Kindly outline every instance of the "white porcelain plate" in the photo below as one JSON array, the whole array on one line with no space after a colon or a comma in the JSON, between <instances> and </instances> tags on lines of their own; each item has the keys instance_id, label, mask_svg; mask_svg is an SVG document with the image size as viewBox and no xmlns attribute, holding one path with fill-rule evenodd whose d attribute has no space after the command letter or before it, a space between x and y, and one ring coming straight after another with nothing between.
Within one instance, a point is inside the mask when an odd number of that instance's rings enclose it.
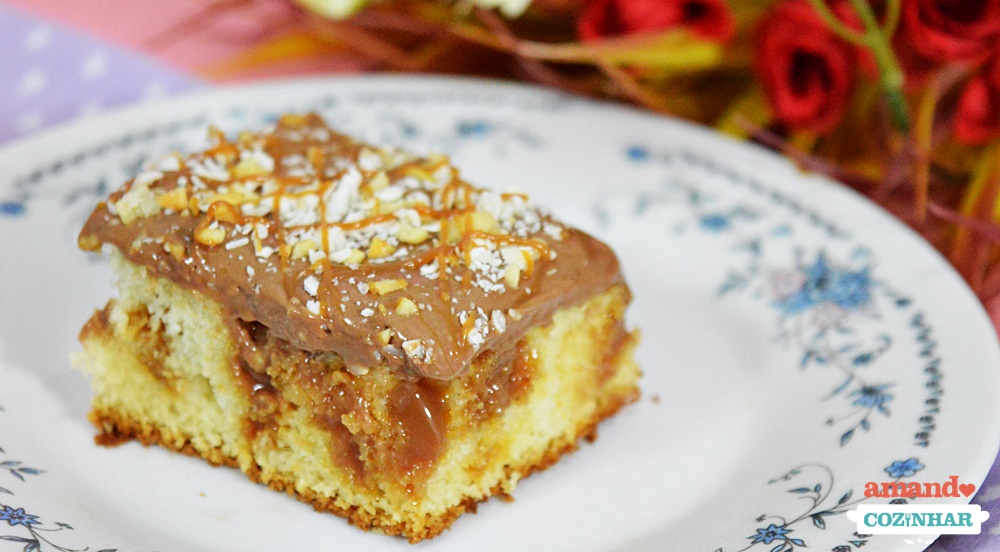
<instances>
[{"instance_id":1,"label":"white porcelain plate","mask_svg":"<svg viewBox=\"0 0 1000 552\"><path fill-rule=\"evenodd\" d=\"M816 550L917 551L929 538L857 535L843 511L877 499L863 496L866 481L982 482L1000 446L1000 357L995 332L972 294L935 250L876 207L833 182L799 173L781 157L680 122L534 89L480 81L365 77L216 90L90 118L0 150L0 502L0 551L50 549L205 551L290 550L410 550L403 540L361 532L339 519L246 480L240 472L135 443L109 449L96 446L88 420L89 385L68 363L78 329L112 293L108 263L77 251L76 234L91 208L153 155L202 146L209 122L229 132L261 126L282 112L316 110L345 131L376 142L450 153L469 180L488 187L522 187L562 218L611 242L635 295L629 322L642 330L643 399L600 427L600 439L518 486L513 503L491 501L421 548L440 550L681 550L710 552Z\"/></svg>"}]
</instances>

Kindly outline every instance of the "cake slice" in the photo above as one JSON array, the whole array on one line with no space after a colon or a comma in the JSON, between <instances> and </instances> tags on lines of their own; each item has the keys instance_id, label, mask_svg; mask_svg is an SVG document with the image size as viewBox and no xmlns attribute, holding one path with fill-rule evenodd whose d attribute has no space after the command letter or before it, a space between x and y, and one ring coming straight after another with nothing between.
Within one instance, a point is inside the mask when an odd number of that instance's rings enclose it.
<instances>
[{"instance_id":1,"label":"cake slice","mask_svg":"<svg viewBox=\"0 0 1000 552\"><path fill-rule=\"evenodd\" d=\"M508 497L520 478L548 466L595 434L596 424L638 398L639 370L631 358L635 337L623 323L630 296L614 254L605 244L540 212L521 192L497 193L467 184L445 157L418 158L401 151L375 148L333 131L317 115L286 115L265 133L242 133L231 140L211 129L209 150L189 155L167 155L98 205L80 234L80 246L87 251L109 250L120 293L84 325L76 365L90 376L94 393L90 418L98 430L97 443L111 445L133 439L202 457L212 463L237 467L253 479L350 520L356 526L418 541L438 535L462 514L493 495Z\"/></svg>"}]
</instances>

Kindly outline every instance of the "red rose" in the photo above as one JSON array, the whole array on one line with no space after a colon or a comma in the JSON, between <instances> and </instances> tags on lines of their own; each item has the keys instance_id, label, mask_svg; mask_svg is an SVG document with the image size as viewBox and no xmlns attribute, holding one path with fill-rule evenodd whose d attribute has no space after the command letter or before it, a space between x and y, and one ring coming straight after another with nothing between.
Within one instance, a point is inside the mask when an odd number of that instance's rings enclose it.
<instances>
[{"instance_id":1,"label":"red rose","mask_svg":"<svg viewBox=\"0 0 1000 552\"><path fill-rule=\"evenodd\" d=\"M840 122L855 83L857 64L855 49L832 33L812 7L804 0L790 0L777 5L763 18L759 32L754 61L755 70L768 98L777 121L789 127L823 133L830 131Z\"/></svg>"},{"instance_id":2,"label":"red rose","mask_svg":"<svg viewBox=\"0 0 1000 552\"><path fill-rule=\"evenodd\" d=\"M971 80L966 86L959 97L955 119L955 136L958 141L970 145L981 145L1000 135L1000 56L996 56L984 66L982 72Z\"/></svg>"},{"instance_id":3,"label":"red rose","mask_svg":"<svg viewBox=\"0 0 1000 552\"><path fill-rule=\"evenodd\" d=\"M903 0L902 5L901 20L907 46L919 55L932 61L962 61L983 57L996 48L1000 39L1000 0Z\"/></svg>"},{"instance_id":4,"label":"red rose","mask_svg":"<svg viewBox=\"0 0 1000 552\"><path fill-rule=\"evenodd\" d=\"M723 42L729 40L735 34L735 20L724 0L591 0L578 21L578 31L581 38L586 41L598 40L607 37L664 31L676 28L687 28L696 36L708 40Z\"/></svg>"}]
</instances>

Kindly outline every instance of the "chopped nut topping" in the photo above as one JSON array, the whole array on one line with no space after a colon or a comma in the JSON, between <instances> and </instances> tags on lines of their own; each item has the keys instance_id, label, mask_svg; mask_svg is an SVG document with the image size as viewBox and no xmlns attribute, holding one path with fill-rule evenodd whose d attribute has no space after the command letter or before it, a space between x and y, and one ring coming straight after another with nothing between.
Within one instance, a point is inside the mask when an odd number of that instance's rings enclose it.
<instances>
[{"instance_id":1,"label":"chopped nut topping","mask_svg":"<svg viewBox=\"0 0 1000 552\"><path fill-rule=\"evenodd\" d=\"M184 245L173 241L165 241L163 245L165 250L177 261L182 261L186 255L186 249Z\"/></svg>"},{"instance_id":2,"label":"chopped nut topping","mask_svg":"<svg viewBox=\"0 0 1000 552\"><path fill-rule=\"evenodd\" d=\"M370 289L380 295L385 295L397 291L405 289L409 283L404 279L390 279L386 280L382 280L370 283Z\"/></svg>"},{"instance_id":3,"label":"chopped nut topping","mask_svg":"<svg viewBox=\"0 0 1000 552\"><path fill-rule=\"evenodd\" d=\"M387 175L384 171L380 171L373 177L369 183L369 189L373 192L378 192L386 188L391 184Z\"/></svg>"},{"instance_id":4,"label":"chopped nut topping","mask_svg":"<svg viewBox=\"0 0 1000 552\"><path fill-rule=\"evenodd\" d=\"M101 244L100 240L95 235L83 235L81 234L78 239L78 245L82 250L94 252L100 250Z\"/></svg>"},{"instance_id":5,"label":"chopped nut topping","mask_svg":"<svg viewBox=\"0 0 1000 552\"><path fill-rule=\"evenodd\" d=\"M156 199L156 195L150 188L150 184L159 181L164 175L159 172L149 172L141 174L133 180L131 187L118 201L113 203L114 208L124 224L128 224L135 220L152 216L159 213L161 209Z\"/></svg>"},{"instance_id":6,"label":"chopped nut topping","mask_svg":"<svg viewBox=\"0 0 1000 552\"><path fill-rule=\"evenodd\" d=\"M202 244L210 246L215 246L220 244L225 241L226 235L225 231L212 223L212 225L205 226L195 230L194 237L196 241Z\"/></svg>"},{"instance_id":7,"label":"chopped nut topping","mask_svg":"<svg viewBox=\"0 0 1000 552\"><path fill-rule=\"evenodd\" d=\"M513 264L509 264L505 270L504 276L504 280L507 286L513 289L517 289L520 281L521 269Z\"/></svg>"},{"instance_id":8,"label":"chopped nut topping","mask_svg":"<svg viewBox=\"0 0 1000 552\"><path fill-rule=\"evenodd\" d=\"M396 306L395 312L400 315L404 316L408 316L417 313L419 309L417 305L410 299L404 297L399 300Z\"/></svg>"},{"instance_id":9,"label":"chopped nut topping","mask_svg":"<svg viewBox=\"0 0 1000 552\"><path fill-rule=\"evenodd\" d=\"M218 199L210 204L206 212L209 219L236 225L240 216L233 204Z\"/></svg>"},{"instance_id":10,"label":"chopped nut topping","mask_svg":"<svg viewBox=\"0 0 1000 552\"><path fill-rule=\"evenodd\" d=\"M376 237L372 241L367 253L368 259L378 259L390 256L396 251L396 248L380 238Z\"/></svg>"},{"instance_id":11,"label":"chopped nut topping","mask_svg":"<svg viewBox=\"0 0 1000 552\"><path fill-rule=\"evenodd\" d=\"M310 298L305 307L316 316L333 306L319 304L319 282L327 275L400 260L408 262L424 279L459 282L465 291L475 287L490 295L523 287L538 265L555 258L549 244L563 239L564 227L530 205L525 194L515 191L500 193L475 187L465 181L446 156L436 155L421 159L397 150L374 148L333 132L315 115L283 115L274 129L262 133L242 132L231 142L219 129L210 129L210 150L189 155L171 154L156 161L106 204L107 211L125 223L159 214L196 217L193 240L200 245L234 250L249 245L260 262L277 253L281 262L308 262L302 285ZM464 321L468 342L477 348L491 331L503 332L509 316L499 313L475 313ZM349 282L363 294L385 295L408 288L406 278ZM356 305L366 317L393 309L404 317L418 312L422 306L405 297L394 304ZM190 252L181 243L169 243L163 248L178 261ZM297 145L289 151L274 147L276 140Z\"/></svg>"},{"instance_id":12,"label":"chopped nut topping","mask_svg":"<svg viewBox=\"0 0 1000 552\"><path fill-rule=\"evenodd\" d=\"M315 242L311 240L304 240L296 243L292 246L291 257L294 260L299 260L310 256L311 253L319 250L319 245Z\"/></svg>"},{"instance_id":13,"label":"chopped nut topping","mask_svg":"<svg viewBox=\"0 0 1000 552\"><path fill-rule=\"evenodd\" d=\"M159 196L157 199L159 206L167 209L171 209L177 212L183 211L187 209L189 204L189 200L186 188L180 187L172 191Z\"/></svg>"},{"instance_id":14,"label":"chopped nut topping","mask_svg":"<svg viewBox=\"0 0 1000 552\"><path fill-rule=\"evenodd\" d=\"M282 125L292 128L302 128L306 126L309 120L306 114L286 113L281 116L280 121Z\"/></svg>"},{"instance_id":15,"label":"chopped nut topping","mask_svg":"<svg viewBox=\"0 0 1000 552\"><path fill-rule=\"evenodd\" d=\"M400 224L396 232L396 237L400 242L414 245L424 243L429 237L429 232L425 229L421 227L416 227L405 224Z\"/></svg>"},{"instance_id":16,"label":"chopped nut topping","mask_svg":"<svg viewBox=\"0 0 1000 552\"><path fill-rule=\"evenodd\" d=\"M330 255L330 259L334 262L346 265L358 265L364 261L365 255L363 252L357 249L343 249Z\"/></svg>"},{"instance_id":17,"label":"chopped nut topping","mask_svg":"<svg viewBox=\"0 0 1000 552\"><path fill-rule=\"evenodd\" d=\"M257 152L257 154L243 157L231 170L231 174L233 178L243 178L257 176L264 176L272 173L274 166L274 161L265 155Z\"/></svg>"}]
</instances>

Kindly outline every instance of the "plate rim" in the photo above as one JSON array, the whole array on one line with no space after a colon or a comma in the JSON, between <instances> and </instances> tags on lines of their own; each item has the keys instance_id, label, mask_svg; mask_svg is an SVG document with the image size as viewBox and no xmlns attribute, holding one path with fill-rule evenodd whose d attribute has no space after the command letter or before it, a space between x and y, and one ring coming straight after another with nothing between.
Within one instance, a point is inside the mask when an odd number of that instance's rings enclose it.
<instances>
[{"instance_id":1,"label":"plate rim","mask_svg":"<svg viewBox=\"0 0 1000 552\"><path fill-rule=\"evenodd\" d=\"M167 112L185 109L193 113L205 111L211 103L232 104L245 101L243 97L257 93L271 93L279 96L281 91L305 87L320 92L319 87L329 85L329 92L349 93L365 87L456 87L455 96L475 97L480 102L487 100L490 94L510 92L546 100L567 101L602 110L615 111L699 134L706 139L720 140L742 154L788 170L798 170L790 159L764 147L721 134L708 127L678 118L654 114L631 106L566 93L528 84L471 77L382 74L286 78L248 84L242 83L194 90L159 99L107 110L94 115L62 123L0 146L0 167L18 164L13 160L25 151L38 149L45 144L62 142L92 127L102 125L110 128L107 137L143 129L142 116L162 109ZM946 272L941 275L958 283L966 296L962 299L977 307L978 324L984 324L994 330L990 334L992 347L1000 352L1000 343L995 328L984 307L950 262L925 239L899 219L859 192L829 177L814 173L799 173L798 179L817 183L867 207L870 212L864 216L877 216L895 231L905 236L912 246L918 246L927 257ZM1000 450L1000 402L995 407L989 433L993 444L985 447L976 462L975 476L968 479L977 483L977 491L990 472ZM16 173L9 178L0 179L0 193L11 189ZM994 378L1000 378L1000 370L994 367ZM808 201L808 193L804 192L799 196ZM459 93L460 89L472 89L465 94ZM962 502L971 502L977 495L973 496ZM858 234L851 232L852 238L858 238ZM265 104L277 103L265 99Z\"/></svg>"}]
</instances>

